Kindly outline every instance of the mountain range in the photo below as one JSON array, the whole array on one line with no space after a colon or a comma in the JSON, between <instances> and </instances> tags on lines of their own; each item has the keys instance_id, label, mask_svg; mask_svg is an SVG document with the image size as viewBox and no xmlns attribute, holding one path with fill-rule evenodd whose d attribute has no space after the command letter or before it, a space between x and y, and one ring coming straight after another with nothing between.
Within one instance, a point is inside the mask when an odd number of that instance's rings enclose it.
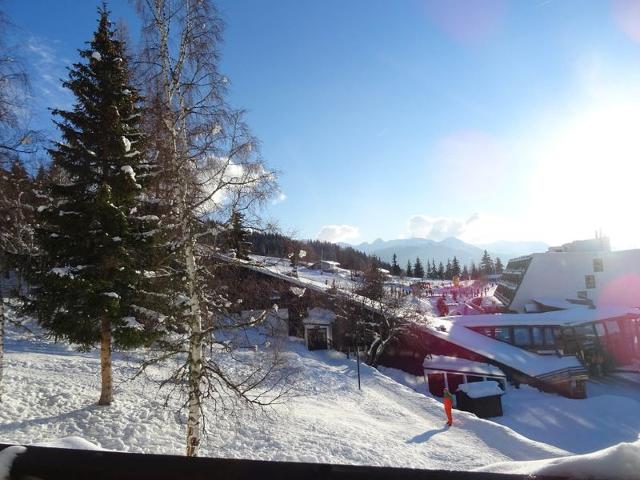
<instances>
[{"instance_id":1,"label":"mountain range","mask_svg":"<svg viewBox=\"0 0 640 480\"><path fill-rule=\"evenodd\" d=\"M448 260L456 256L462 265L469 265L473 261L478 265L485 248L494 260L499 257L505 266L509 259L528 254L547 251L549 245L539 241L499 241L486 244L472 245L454 237L450 237L440 241L422 238L400 239L385 241L381 239L350 246L367 254L372 254L387 262L391 262L393 254L397 255L399 265L404 268L408 260L413 264L418 256L424 265L427 260L435 259L436 264L442 261L445 265Z\"/></svg>"}]
</instances>

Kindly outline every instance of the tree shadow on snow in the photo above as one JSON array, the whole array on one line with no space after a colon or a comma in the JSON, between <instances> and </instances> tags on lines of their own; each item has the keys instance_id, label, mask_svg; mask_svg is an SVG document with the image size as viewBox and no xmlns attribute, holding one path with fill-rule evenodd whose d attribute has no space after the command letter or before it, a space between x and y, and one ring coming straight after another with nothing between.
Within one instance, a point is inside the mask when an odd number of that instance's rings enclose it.
<instances>
[{"instance_id":1,"label":"tree shadow on snow","mask_svg":"<svg viewBox=\"0 0 640 480\"><path fill-rule=\"evenodd\" d=\"M431 438L439 433L446 431L449 427L444 426L439 429L433 429L420 434L407 441L407 443L423 443L431 439Z\"/></svg>"}]
</instances>

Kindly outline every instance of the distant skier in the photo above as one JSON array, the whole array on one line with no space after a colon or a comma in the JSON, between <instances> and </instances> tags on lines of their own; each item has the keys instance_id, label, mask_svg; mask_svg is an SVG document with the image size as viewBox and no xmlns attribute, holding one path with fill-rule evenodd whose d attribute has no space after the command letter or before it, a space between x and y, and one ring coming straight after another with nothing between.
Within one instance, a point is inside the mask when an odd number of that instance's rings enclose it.
<instances>
[{"instance_id":1,"label":"distant skier","mask_svg":"<svg viewBox=\"0 0 640 480\"><path fill-rule=\"evenodd\" d=\"M448 388L445 387L443 391L444 403L444 407L447 418L447 425L451 427L453 422L452 418L453 395L449 392Z\"/></svg>"}]
</instances>

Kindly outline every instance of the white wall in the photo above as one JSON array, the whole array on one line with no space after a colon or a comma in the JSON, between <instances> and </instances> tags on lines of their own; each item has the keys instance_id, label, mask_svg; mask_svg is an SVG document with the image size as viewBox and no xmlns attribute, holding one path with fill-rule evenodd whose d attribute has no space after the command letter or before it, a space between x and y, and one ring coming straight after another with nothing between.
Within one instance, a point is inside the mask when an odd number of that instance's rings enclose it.
<instances>
[{"instance_id":1,"label":"white wall","mask_svg":"<svg viewBox=\"0 0 640 480\"><path fill-rule=\"evenodd\" d=\"M640 305L640 249L614 252L552 252L541 254L534 254L530 265L511 305L512 310L523 312L525 304L530 303L534 297L547 297L559 299L576 299L578 291L586 291L588 298L594 301L597 306L614 305L635 307ZM596 289L586 289L585 275L595 275ZM603 258L603 272L593 272L593 262L594 258Z\"/></svg>"}]
</instances>

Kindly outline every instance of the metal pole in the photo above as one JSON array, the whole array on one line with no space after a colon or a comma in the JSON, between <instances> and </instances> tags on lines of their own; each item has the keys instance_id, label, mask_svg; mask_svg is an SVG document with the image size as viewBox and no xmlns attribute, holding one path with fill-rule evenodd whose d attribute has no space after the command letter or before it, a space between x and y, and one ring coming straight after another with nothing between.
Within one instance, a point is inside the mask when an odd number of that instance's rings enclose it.
<instances>
[{"instance_id":1,"label":"metal pole","mask_svg":"<svg viewBox=\"0 0 640 480\"><path fill-rule=\"evenodd\" d=\"M359 390L361 390L361 382L360 371L359 352L359 347L357 343L356 344L356 351L357 365L358 385Z\"/></svg>"}]
</instances>

